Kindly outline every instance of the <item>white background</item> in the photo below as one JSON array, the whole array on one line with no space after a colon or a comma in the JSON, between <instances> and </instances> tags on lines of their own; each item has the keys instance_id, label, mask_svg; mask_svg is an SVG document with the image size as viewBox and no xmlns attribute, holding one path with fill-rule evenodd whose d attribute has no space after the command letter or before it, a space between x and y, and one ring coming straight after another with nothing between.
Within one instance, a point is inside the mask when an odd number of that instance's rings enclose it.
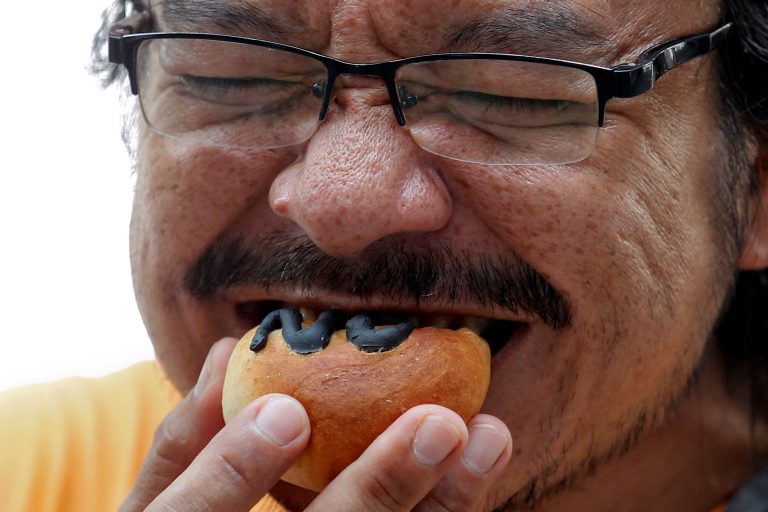
<instances>
[{"instance_id":1,"label":"white background","mask_svg":"<svg viewBox=\"0 0 768 512\"><path fill-rule=\"evenodd\" d=\"M100 23L100 13L111 0L82 0L67 2L49 0L42 2L23 1L3 3L3 27L0 33L0 350L0 389L75 375L99 376L153 355L136 307L131 286L128 253L128 229L133 183L130 161L120 139L121 112L117 90L101 90L98 80L87 73L91 38Z\"/></svg>"}]
</instances>

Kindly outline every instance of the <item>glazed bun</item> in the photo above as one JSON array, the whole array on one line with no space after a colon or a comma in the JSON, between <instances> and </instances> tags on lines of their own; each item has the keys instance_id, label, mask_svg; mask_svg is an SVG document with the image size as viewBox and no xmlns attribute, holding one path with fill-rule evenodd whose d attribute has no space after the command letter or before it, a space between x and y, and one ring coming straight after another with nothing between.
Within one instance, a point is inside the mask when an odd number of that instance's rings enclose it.
<instances>
[{"instance_id":1,"label":"glazed bun","mask_svg":"<svg viewBox=\"0 0 768 512\"><path fill-rule=\"evenodd\" d=\"M369 444L406 410L420 404L439 404L455 411L466 421L478 413L485 398L490 378L490 349L484 340L466 328L455 330L428 327L408 330L409 335L395 347L384 351L363 349L347 339L347 330L333 330L323 342L324 348L300 354L284 340L283 329L263 330L259 348L254 338L260 333L254 328L238 342L228 365L223 390L223 415L227 422L254 399L269 393L282 393L295 397L307 409L312 429L308 448L283 477L285 481L313 491L320 491L347 466L359 457Z\"/></svg>"}]
</instances>

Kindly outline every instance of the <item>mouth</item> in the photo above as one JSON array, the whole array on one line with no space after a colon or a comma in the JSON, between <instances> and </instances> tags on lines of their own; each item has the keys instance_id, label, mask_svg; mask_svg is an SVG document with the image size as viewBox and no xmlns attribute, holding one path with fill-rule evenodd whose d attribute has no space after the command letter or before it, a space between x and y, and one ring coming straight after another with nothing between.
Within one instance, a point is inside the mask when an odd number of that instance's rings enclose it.
<instances>
[{"instance_id":1,"label":"mouth","mask_svg":"<svg viewBox=\"0 0 768 512\"><path fill-rule=\"evenodd\" d=\"M381 309L373 311L384 313L395 313L407 315L413 322L416 328L431 327L456 330L466 328L472 331L487 342L493 356L500 352L505 346L520 335L530 325L526 322L463 314L450 314L446 312L425 312L402 310L397 311ZM305 322L315 321L321 312L330 308L308 307L307 305L295 304L279 301L266 300L239 303L236 307L238 319L244 332L260 324L267 314L275 310L283 308L293 308L299 310ZM334 307L352 315L361 311Z\"/></svg>"}]
</instances>

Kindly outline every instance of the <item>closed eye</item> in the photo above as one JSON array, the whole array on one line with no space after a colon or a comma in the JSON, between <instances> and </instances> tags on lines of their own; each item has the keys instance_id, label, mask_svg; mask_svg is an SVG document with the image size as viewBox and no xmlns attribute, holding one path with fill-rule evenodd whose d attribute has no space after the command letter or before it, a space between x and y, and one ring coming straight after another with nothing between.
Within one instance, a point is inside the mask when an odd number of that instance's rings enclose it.
<instances>
[{"instance_id":1,"label":"closed eye","mask_svg":"<svg viewBox=\"0 0 768 512\"><path fill-rule=\"evenodd\" d=\"M470 91L460 91L455 93L456 99L460 101L465 101L481 105L485 105L487 109L499 111L530 112L535 112L543 110L557 112L565 110L572 106L575 102L567 100L527 98L495 95Z\"/></svg>"},{"instance_id":2,"label":"closed eye","mask_svg":"<svg viewBox=\"0 0 768 512\"><path fill-rule=\"evenodd\" d=\"M208 102L229 105L255 106L261 108L270 108L283 103L301 93L311 91L304 83L260 77L254 78L236 78L210 77L191 75L182 75L183 93Z\"/></svg>"}]
</instances>

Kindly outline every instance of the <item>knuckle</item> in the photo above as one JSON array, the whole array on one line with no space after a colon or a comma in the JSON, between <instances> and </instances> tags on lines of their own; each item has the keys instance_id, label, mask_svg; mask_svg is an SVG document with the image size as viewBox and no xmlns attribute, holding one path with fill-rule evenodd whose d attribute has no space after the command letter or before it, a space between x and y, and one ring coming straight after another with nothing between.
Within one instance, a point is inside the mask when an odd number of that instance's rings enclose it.
<instances>
[{"instance_id":1,"label":"knuckle","mask_svg":"<svg viewBox=\"0 0 768 512\"><path fill-rule=\"evenodd\" d=\"M182 449L189 445L190 443L188 432L184 429L177 426L177 422L173 421L173 415L167 417L163 420L155 431L153 441L155 445L166 445L174 448L175 449Z\"/></svg>"},{"instance_id":2,"label":"knuckle","mask_svg":"<svg viewBox=\"0 0 768 512\"><path fill-rule=\"evenodd\" d=\"M156 429L153 438L153 442L142 466L132 490L120 509L121 512L131 512L137 510L143 510L177 478L188 466L195 454L188 453L186 449L191 445L187 435L174 427L170 415Z\"/></svg>"},{"instance_id":3,"label":"knuckle","mask_svg":"<svg viewBox=\"0 0 768 512\"><path fill-rule=\"evenodd\" d=\"M407 495L408 493L404 485L396 480L383 474L373 473L368 477L368 483L364 489L363 501L366 505L366 510L386 512L392 512L405 510L409 510Z\"/></svg>"},{"instance_id":4,"label":"knuckle","mask_svg":"<svg viewBox=\"0 0 768 512\"><path fill-rule=\"evenodd\" d=\"M192 510L214 510L199 496L194 494L190 496L174 496L174 501L172 502L167 501L160 504L153 503L143 511L146 512L188 512Z\"/></svg>"},{"instance_id":5,"label":"knuckle","mask_svg":"<svg viewBox=\"0 0 768 512\"><path fill-rule=\"evenodd\" d=\"M184 432L173 426L172 422L167 419L165 419L156 430L154 435L152 447L150 453L150 457L154 459L157 465L164 469L162 473L185 469L190 461L187 454L192 443Z\"/></svg>"},{"instance_id":6,"label":"knuckle","mask_svg":"<svg viewBox=\"0 0 768 512\"><path fill-rule=\"evenodd\" d=\"M162 505L158 512L183 512L180 508L172 504L167 504L167 503Z\"/></svg>"},{"instance_id":7,"label":"knuckle","mask_svg":"<svg viewBox=\"0 0 768 512\"><path fill-rule=\"evenodd\" d=\"M457 508L453 507L449 507L448 504L444 503L440 497L433 495L429 495L424 501L420 508L420 512L454 512L460 510L470 512L468 507Z\"/></svg>"},{"instance_id":8,"label":"knuckle","mask_svg":"<svg viewBox=\"0 0 768 512\"><path fill-rule=\"evenodd\" d=\"M425 498L418 511L429 512L473 512L481 509L481 505L483 494L480 490L484 488L476 484L470 486L468 482L463 485L443 480L435 488L429 496Z\"/></svg>"},{"instance_id":9,"label":"knuckle","mask_svg":"<svg viewBox=\"0 0 768 512\"><path fill-rule=\"evenodd\" d=\"M228 481L228 483L233 484L238 487L247 489L251 491L256 491L260 488L254 483L254 476L247 466L244 466L241 462L225 453L220 453L216 458L221 474L220 476Z\"/></svg>"},{"instance_id":10,"label":"knuckle","mask_svg":"<svg viewBox=\"0 0 768 512\"><path fill-rule=\"evenodd\" d=\"M471 502L466 502L462 501L456 502L452 501L449 503L442 498L434 495L430 495L424 500L419 508L419 512L474 512L479 510L479 508Z\"/></svg>"}]
</instances>

